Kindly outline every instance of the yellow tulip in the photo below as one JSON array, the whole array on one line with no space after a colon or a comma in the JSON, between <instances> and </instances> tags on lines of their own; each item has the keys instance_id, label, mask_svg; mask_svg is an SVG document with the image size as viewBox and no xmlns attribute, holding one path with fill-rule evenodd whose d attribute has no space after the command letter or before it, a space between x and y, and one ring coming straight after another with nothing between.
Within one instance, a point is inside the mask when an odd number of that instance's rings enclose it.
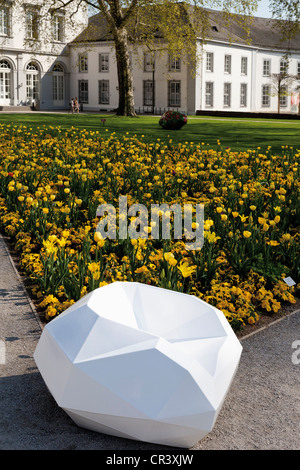
<instances>
[{"instance_id":1,"label":"yellow tulip","mask_svg":"<svg viewBox=\"0 0 300 470\"><path fill-rule=\"evenodd\" d=\"M288 232L287 234L283 234L282 237L283 240L285 241L289 241L291 238L291 236Z\"/></svg>"},{"instance_id":2,"label":"yellow tulip","mask_svg":"<svg viewBox=\"0 0 300 470\"><path fill-rule=\"evenodd\" d=\"M97 242L102 241L103 239L103 238L100 232L99 231L95 231L94 236L94 241Z\"/></svg>"},{"instance_id":3,"label":"yellow tulip","mask_svg":"<svg viewBox=\"0 0 300 470\"><path fill-rule=\"evenodd\" d=\"M251 236L251 232L249 231L244 231L243 234L244 238L249 238Z\"/></svg>"},{"instance_id":4,"label":"yellow tulip","mask_svg":"<svg viewBox=\"0 0 300 470\"><path fill-rule=\"evenodd\" d=\"M280 220L280 216L278 215L276 215L274 219L274 221L276 224L279 223Z\"/></svg>"}]
</instances>

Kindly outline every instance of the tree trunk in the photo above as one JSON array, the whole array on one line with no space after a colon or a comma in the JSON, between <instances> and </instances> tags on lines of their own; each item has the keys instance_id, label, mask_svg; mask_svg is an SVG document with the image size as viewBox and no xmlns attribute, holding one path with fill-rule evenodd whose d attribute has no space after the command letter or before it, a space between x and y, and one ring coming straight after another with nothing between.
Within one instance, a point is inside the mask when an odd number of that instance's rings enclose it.
<instances>
[{"instance_id":1,"label":"tree trunk","mask_svg":"<svg viewBox=\"0 0 300 470\"><path fill-rule=\"evenodd\" d=\"M115 39L116 58L117 64L118 79L119 95L119 103L118 107L117 114L121 116L136 116L134 103L133 88L133 79L130 64L129 54L128 49L128 45L127 32L125 28L120 28L114 33Z\"/></svg>"}]
</instances>

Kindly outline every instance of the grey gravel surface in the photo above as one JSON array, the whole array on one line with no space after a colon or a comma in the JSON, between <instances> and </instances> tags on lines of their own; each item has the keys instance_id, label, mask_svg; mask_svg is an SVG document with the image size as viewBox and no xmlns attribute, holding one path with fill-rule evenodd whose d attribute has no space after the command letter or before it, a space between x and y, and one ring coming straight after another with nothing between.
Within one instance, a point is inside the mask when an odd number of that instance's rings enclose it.
<instances>
[{"instance_id":1,"label":"grey gravel surface","mask_svg":"<svg viewBox=\"0 0 300 470\"><path fill-rule=\"evenodd\" d=\"M136 451L141 450L179 452L177 449L123 439L96 433L79 428L71 420L56 404L47 389L33 359L33 354L42 331L42 326L26 293L22 281L15 268L3 239L0 235L0 432L0 450L91 450ZM300 341L300 310L241 340L243 351L238 370L212 432L190 450L300 450L300 368L295 341Z\"/></svg>"}]
</instances>

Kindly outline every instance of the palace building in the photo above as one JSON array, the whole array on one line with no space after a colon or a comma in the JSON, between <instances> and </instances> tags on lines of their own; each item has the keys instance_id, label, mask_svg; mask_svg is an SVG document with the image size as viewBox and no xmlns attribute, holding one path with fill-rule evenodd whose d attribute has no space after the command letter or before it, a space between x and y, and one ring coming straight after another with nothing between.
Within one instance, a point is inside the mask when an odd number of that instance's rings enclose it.
<instances>
[{"instance_id":1,"label":"palace building","mask_svg":"<svg viewBox=\"0 0 300 470\"><path fill-rule=\"evenodd\" d=\"M153 112L160 113L167 109L177 109L191 115L203 111L278 113L278 94L273 74L285 72L290 76L279 99L280 113L299 113L300 61L300 36L288 42L282 40L274 25L274 20L254 17L250 30L250 42L246 41L241 27L236 24L224 25L221 12L211 11L211 32L205 43L199 38L197 46L202 57L195 74L191 73L190 67L183 61L167 56L154 56L141 47L132 49L131 64L134 81L134 96L137 112ZM8 0L0 8L0 109L12 109L16 106L31 106L33 102L39 110L55 110L68 109L71 97L78 97L83 111L112 111L118 107L118 80L113 41L107 33L107 25L100 13L89 18L87 9L81 5L78 11L68 8L45 13L39 0L18 3Z\"/></svg>"}]
</instances>

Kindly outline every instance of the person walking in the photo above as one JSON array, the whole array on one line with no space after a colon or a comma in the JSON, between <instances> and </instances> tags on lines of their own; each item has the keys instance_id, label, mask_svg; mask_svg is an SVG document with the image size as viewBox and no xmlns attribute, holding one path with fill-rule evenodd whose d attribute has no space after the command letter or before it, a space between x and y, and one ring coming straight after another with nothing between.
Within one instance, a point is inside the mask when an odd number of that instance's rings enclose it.
<instances>
[{"instance_id":1,"label":"person walking","mask_svg":"<svg viewBox=\"0 0 300 470\"><path fill-rule=\"evenodd\" d=\"M79 113L79 106L78 99L79 98L75 97L74 105L74 109L75 113Z\"/></svg>"},{"instance_id":2,"label":"person walking","mask_svg":"<svg viewBox=\"0 0 300 470\"><path fill-rule=\"evenodd\" d=\"M74 98L71 98L71 103L70 103L72 115L74 113L74 109L75 105Z\"/></svg>"}]
</instances>

